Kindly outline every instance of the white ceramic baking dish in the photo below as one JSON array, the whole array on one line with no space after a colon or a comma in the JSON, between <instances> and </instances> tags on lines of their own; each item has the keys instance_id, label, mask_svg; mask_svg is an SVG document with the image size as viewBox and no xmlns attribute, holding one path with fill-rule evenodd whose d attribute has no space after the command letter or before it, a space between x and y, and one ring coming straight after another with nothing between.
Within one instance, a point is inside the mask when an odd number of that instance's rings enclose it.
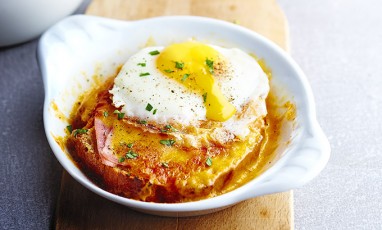
<instances>
[{"instance_id":1,"label":"white ceramic baking dish","mask_svg":"<svg viewBox=\"0 0 382 230\"><path fill-rule=\"evenodd\" d=\"M208 18L187 16L160 17L136 21L122 21L90 16L71 16L61 21L47 31L41 38L38 49L38 57L45 88L44 119L45 131L50 145L55 155L61 164L70 174L73 178L92 191L108 199L146 213L168 216L187 216L205 214L225 208L241 201L266 194L285 191L302 186L319 174L326 164L330 154L330 147L326 138L316 119L315 104L311 89L304 74L299 67L286 52L270 41L255 32L231 23ZM293 123L286 122L283 128L283 137L274 159L260 176L231 192L213 198L192 202L169 204L143 202L125 198L110 193L102 189L91 181L77 168L64 149L57 143L55 138L65 135L65 128L68 124L66 120L78 95L92 85L92 75L109 76L114 72L117 66L124 63L130 55L137 51L148 43L154 43L158 45L167 45L171 43L184 41L190 38L207 43L229 47L236 47L263 59L272 71L271 89L282 100L292 101L297 107L296 118Z\"/></svg>"}]
</instances>

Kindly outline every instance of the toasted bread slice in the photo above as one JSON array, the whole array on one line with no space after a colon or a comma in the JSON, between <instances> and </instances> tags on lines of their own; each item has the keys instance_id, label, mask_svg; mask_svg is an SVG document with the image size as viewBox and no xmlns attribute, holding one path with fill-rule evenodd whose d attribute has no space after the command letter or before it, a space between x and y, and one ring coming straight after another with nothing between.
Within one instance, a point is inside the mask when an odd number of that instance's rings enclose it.
<instances>
[{"instance_id":1,"label":"toasted bread slice","mask_svg":"<svg viewBox=\"0 0 382 230\"><path fill-rule=\"evenodd\" d=\"M84 171L93 181L106 190L112 193L126 197L140 200L156 202L176 202L181 200L179 193L176 192L172 186L163 186L150 184L148 175L134 175L130 173L122 168L105 165L102 160L96 149L96 137L94 129L93 127L85 134L79 134L75 138L73 134L68 140L68 145L69 151L73 154L79 165ZM149 196L145 195L149 192Z\"/></svg>"},{"instance_id":2,"label":"toasted bread slice","mask_svg":"<svg viewBox=\"0 0 382 230\"><path fill-rule=\"evenodd\" d=\"M88 111L86 119L81 121L81 114L74 118L75 124L87 132L79 132L75 130L68 138L67 147L84 172L100 186L109 192L129 198L151 202L162 202L169 203L190 201L218 195L230 181L232 174L244 159L256 159L264 133L264 118L260 117L250 124L250 134L244 139L237 139L230 134L224 132L213 124L203 124L191 130L180 127L174 128L170 125L162 127L153 123L144 122L128 117L122 118L118 112L114 113L116 108L111 105L110 96L107 90L99 93L93 105L89 107L89 103L84 103L88 108L80 108L79 111Z\"/></svg>"}]
</instances>

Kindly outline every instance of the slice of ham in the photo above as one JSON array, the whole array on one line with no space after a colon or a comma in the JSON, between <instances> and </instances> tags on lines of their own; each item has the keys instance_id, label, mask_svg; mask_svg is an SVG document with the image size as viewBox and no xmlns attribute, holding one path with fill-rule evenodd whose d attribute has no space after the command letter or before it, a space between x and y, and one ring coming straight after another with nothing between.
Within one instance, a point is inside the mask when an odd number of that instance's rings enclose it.
<instances>
[{"instance_id":1,"label":"slice of ham","mask_svg":"<svg viewBox=\"0 0 382 230\"><path fill-rule=\"evenodd\" d=\"M112 128L109 127L104 124L101 119L95 117L94 121L95 133L96 133L97 149L101 157L103 165L104 164L113 167L117 165L118 164L118 160L111 149L112 132Z\"/></svg>"}]
</instances>

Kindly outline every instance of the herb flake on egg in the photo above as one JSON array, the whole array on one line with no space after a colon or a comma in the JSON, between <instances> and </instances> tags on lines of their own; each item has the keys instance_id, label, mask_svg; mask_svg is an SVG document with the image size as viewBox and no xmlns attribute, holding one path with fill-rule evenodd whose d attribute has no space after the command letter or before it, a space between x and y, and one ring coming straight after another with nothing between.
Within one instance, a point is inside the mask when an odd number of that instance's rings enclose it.
<instances>
[{"instance_id":1,"label":"herb flake on egg","mask_svg":"<svg viewBox=\"0 0 382 230\"><path fill-rule=\"evenodd\" d=\"M207 99L207 93L205 93L201 96L203 97L203 102L206 103Z\"/></svg>"},{"instance_id":2,"label":"herb flake on egg","mask_svg":"<svg viewBox=\"0 0 382 230\"><path fill-rule=\"evenodd\" d=\"M142 77L150 75L150 73L148 72L144 72L146 73L140 73L139 76Z\"/></svg>"},{"instance_id":3,"label":"herb flake on egg","mask_svg":"<svg viewBox=\"0 0 382 230\"><path fill-rule=\"evenodd\" d=\"M148 53L153 56L155 55L158 55L160 52L157 50L155 50Z\"/></svg>"},{"instance_id":4,"label":"herb flake on egg","mask_svg":"<svg viewBox=\"0 0 382 230\"><path fill-rule=\"evenodd\" d=\"M146 110L149 111L150 111L154 108L153 107L149 102L146 106Z\"/></svg>"},{"instance_id":5,"label":"herb flake on egg","mask_svg":"<svg viewBox=\"0 0 382 230\"><path fill-rule=\"evenodd\" d=\"M179 69L183 69L184 67L184 63L182 62L177 62L176 60L175 64L175 68Z\"/></svg>"},{"instance_id":6,"label":"herb flake on egg","mask_svg":"<svg viewBox=\"0 0 382 230\"><path fill-rule=\"evenodd\" d=\"M182 82L186 80L190 75L191 74L184 74L181 80Z\"/></svg>"},{"instance_id":7,"label":"herb flake on egg","mask_svg":"<svg viewBox=\"0 0 382 230\"><path fill-rule=\"evenodd\" d=\"M209 72L212 74L214 74L214 69L213 65L214 63L211 59L210 61L207 57L206 62L206 64L209 68Z\"/></svg>"}]
</instances>

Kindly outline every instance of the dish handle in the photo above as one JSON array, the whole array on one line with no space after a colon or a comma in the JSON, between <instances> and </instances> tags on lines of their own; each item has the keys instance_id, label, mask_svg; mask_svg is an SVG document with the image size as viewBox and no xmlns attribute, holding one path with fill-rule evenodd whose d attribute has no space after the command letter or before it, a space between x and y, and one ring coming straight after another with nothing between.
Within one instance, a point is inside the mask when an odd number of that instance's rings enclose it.
<instances>
[{"instance_id":1,"label":"dish handle","mask_svg":"<svg viewBox=\"0 0 382 230\"><path fill-rule=\"evenodd\" d=\"M331 150L330 147L329 142L318 123L316 122L309 128L304 128L301 133L300 139L295 147L288 152L271 168L258 178L261 182L256 186L256 190L251 190L242 196L243 200L267 194L287 191L295 188L299 188L310 181L322 171L329 159Z\"/></svg>"}]
</instances>

